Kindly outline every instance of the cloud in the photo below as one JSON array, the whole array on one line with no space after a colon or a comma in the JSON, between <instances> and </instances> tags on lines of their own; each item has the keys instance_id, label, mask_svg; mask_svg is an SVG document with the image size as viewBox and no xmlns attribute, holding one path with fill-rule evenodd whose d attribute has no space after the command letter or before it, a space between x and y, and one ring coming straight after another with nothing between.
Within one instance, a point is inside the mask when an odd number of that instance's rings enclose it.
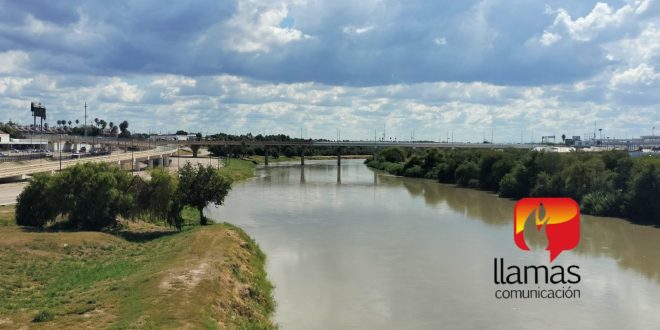
<instances>
[{"instance_id":1,"label":"cloud","mask_svg":"<svg viewBox=\"0 0 660 330\"><path fill-rule=\"evenodd\" d=\"M225 24L225 28L229 36L224 43L228 49L239 52L269 52L272 47L285 45L288 43L305 39L310 37L298 29L291 27L281 27L281 25L288 16L289 12L287 4L283 3L278 3L266 5L247 0L238 1L238 7L236 12Z\"/></svg>"},{"instance_id":2,"label":"cloud","mask_svg":"<svg viewBox=\"0 0 660 330\"><path fill-rule=\"evenodd\" d=\"M606 3L598 2L587 15L573 19L569 13L564 9L558 9L554 22L551 28L558 30L565 30L568 35L574 40L582 42L587 42L598 36L608 29L612 30L620 28L625 25L634 25L634 21L636 17L644 13L648 7L650 0L629 2L616 10Z\"/></svg>"},{"instance_id":3,"label":"cloud","mask_svg":"<svg viewBox=\"0 0 660 330\"><path fill-rule=\"evenodd\" d=\"M346 34L357 34L357 35L361 34L366 33L374 29L374 26L366 26L360 27L350 26L346 26L342 28L342 31Z\"/></svg>"},{"instance_id":4,"label":"cloud","mask_svg":"<svg viewBox=\"0 0 660 330\"><path fill-rule=\"evenodd\" d=\"M21 72L25 70L25 66L29 63L29 55L22 51L7 51L0 53L0 74L16 74Z\"/></svg>"},{"instance_id":5,"label":"cloud","mask_svg":"<svg viewBox=\"0 0 660 330\"><path fill-rule=\"evenodd\" d=\"M655 68L650 66L646 64L640 64L639 66L625 70L615 72L611 79L610 85L613 89L623 85L638 85L636 84L650 85L660 78L660 74L655 71Z\"/></svg>"},{"instance_id":6,"label":"cloud","mask_svg":"<svg viewBox=\"0 0 660 330\"><path fill-rule=\"evenodd\" d=\"M238 132L275 130L298 136L301 126L312 136L333 138L339 125L345 138L373 138L373 130L385 128L393 137L405 138L414 129L418 138L438 139L454 129L455 139L479 141L484 130L494 129L498 140L518 141L522 129L525 135L582 135L598 120L611 135L643 131L646 126L658 124L660 49L659 1L555 1L552 8L535 1L513 0L506 3L496 0L442 1L410 3L397 0L334 1L256 0L181 1L164 6L156 0L97 2L81 1L47 2L27 1L0 1L0 121L29 119L26 105L32 100L44 101L54 118L79 119L85 101L92 115L116 121L129 120L134 131L149 130L156 126L164 130L227 130Z\"/></svg>"},{"instance_id":7,"label":"cloud","mask_svg":"<svg viewBox=\"0 0 660 330\"><path fill-rule=\"evenodd\" d=\"M542 36L539 41L544 46L549 46L561 40L561 36L558 34L546 31L545 30Z\"/></svg>"}]
</instances>

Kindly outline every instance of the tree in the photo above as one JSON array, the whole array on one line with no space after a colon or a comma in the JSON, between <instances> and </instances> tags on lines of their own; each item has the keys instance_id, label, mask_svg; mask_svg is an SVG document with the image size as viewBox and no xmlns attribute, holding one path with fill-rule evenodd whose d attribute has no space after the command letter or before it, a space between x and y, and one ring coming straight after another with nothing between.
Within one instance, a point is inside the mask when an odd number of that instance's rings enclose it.
<instances>
[{"instance_id":1,"label":"tree","mask_svg":"<svg viewBox=\"0 0 660 330\"><path fill-rule=\"evenodd\" d=\"M49 174L38 173L31 178L28 184L19 195L17 199L16 212L16 224L23 226L28 226L43 227L49 222L54 221L59 212L52 197L52 178Z\"/></svg>"},{"instance_id":2,"label":"tree","mask_svg":"<svg viewBox=\"0 0 660 330\"><path fill-rule=\"evenodd\" d=\"M130 137L131 135L130 131L128 129L129 125L128 121L124 120L119 124L120 134L119 136L122 137Z\"/></svg>"},{"instance_id":3,"label":"tree","mask_svg":"<svg viewBox=\"0 0 660 330\"><path fill-rule=\"evenodd\" d=\"M469 161L458 166L455 172L455 179L456 183L462 186L466 186L477 187L479 183L478 179L480 175L479 167L474 161Z\"/></svg>"},{"instance_id":4,"label":"tree","mask_svg":"<svg viewBox=\"0 0 660 330\"><path fill-rule=\"evenodd\" d=\"M23 225L43 226L52 221L59 215L68 216L68 225L74 229L97 230L110 226L116 225L118 214L128 218L134 210L134 195L131 190L134 178L128 173L106 163L85 163L73 166L55 175L36 175L17 199L17 223Z\"/></svg>"},{"instance_id":5,"label":"tree","mask_svg":"<svg viewBox=\"0 0 660 330\"><path fill-rule=\"evenodd\" d=\"M137 197L137 212L140 216L152 219L168 219L174 198L177 191L178 183L177 177L170 174L167 170L160 168L156 168L149 171L150 177L148 181L139 183L135 186L135 190ZM181 224L170 223L180 229Z\"/></svg>"},{"instance_id":6,"label":"tree","mask_svg":"<svg viewBox=\"0 0 660 330\"><path fill-rule=\"evenodd\" d=\"M198 163L195 168L188 162L179 172L179 184L176 198L178 203L196 208L200 212L200 225L206 225L208 221L203 214L203 210L209 203L222 204L231 187L231 179L223 176L212 166L204 166Z\"/></svg>"},{"instance_id":7,"label":"tree","mask_svg":"<svg viewBox=\"0 0 660 330\"><path fill-rule=\"evenodd\" d=\"M99 123L101 125L101 129L104 130L107 126L107 122L104 120L100 120Z\"/></svg>"},{"instance_id":8,"label":"tree","mask_svg":"<svg viewBox=\"0 0 660 330\"><path fill-rule=\"evenodd\" d=\"M96 230L115 225L118 214L129 218L133 209L134 197L129 191L134 178L127 172L106 163L83 163L67 169L55 177L56 181L55 185L58 189L58 196L61 196L62 214L68 214L70 225L75 228Z\"/></svg>"},{"instance_id":9,"label":"tree","mask_svg":"<svg viewBox=\"0 0 660 330\"><path fill-rule=\"evenodd\" d=\"M75 121L76 125L80 124L79 123L79 121L77 118Z\"/></svg>"},{"instance_id":10,"label":"tree","mask_svg":"<svg viewBox=\"0 0 660 330\"><path fill-rule=\"evenodd\" d=\"M94 118L94 122L98 128L99 125L99 119L98 118Z\"/></svg>"},{"instance_id":11,"label":"tree","mask_svg":"<svg viewBox=\"0 0 660 330\"><path fill-rule=\"evenodd\" d=\"M119 124L120 129L122 132L128 129L129 125L129 123L125 120L123 121Z\"/></svg>"},{"instance_id":12,"label":"tree","mask_svg":"<svg viewBox=\"0 0 660 330\"><path fill-rule=\"evenodd\" d=\"M654 221L657 224L660 218L660 203L658 203L658 196L660 196L660 167L653 163L649 162L644 162L634 167L631 176L628 186L628 190L626 196L626 207L628 215L634 220L650 222Z\"/></svg>"},{"instance_id":13,"label":"tree","mask_svg":"<svg viewBox=\"0 0 660 330\"><path fill-rule=\"evenodd\" d=\"M567 135L563 134L561 136L563 142L565 142L566 136Z\"/></svg>"},{"instance_id":14,"label":"tree","mask_svg":"<svg viewBox=\"0 0 660 330\"><path fill-rule=\"evenodd\" d=\"M71 126L72 125L72 121L68 121L68 125Z\"/></svg>"}]
</instances>

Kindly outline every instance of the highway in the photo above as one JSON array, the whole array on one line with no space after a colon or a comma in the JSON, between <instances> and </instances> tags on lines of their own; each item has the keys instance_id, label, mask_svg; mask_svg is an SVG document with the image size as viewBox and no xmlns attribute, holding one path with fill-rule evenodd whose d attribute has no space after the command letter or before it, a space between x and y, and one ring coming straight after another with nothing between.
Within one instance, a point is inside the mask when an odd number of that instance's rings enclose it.
<instances>
[{"instance_id":1,"label":"highway","mask_svg":"<svg viewBox=\"0 0 660 330\"><path fill-rule=\"evenodd\" d=\"M139 160L149 159L163 156L165 155L170 156L176 152L175 147L162 150L151 149L152 150L121 153L104 156L92 157L88 157L77 159L64 160L60 163L59 161L52 161L35 164L25 165L19 165L0 169L0 179L15 178L20 178L25 175L46 172L54 172L60 170L60 165L62 169L72 166L79 163L90 162L105 162L114 163L131 161L132 159Z\"/></svg>"}]
</instances>

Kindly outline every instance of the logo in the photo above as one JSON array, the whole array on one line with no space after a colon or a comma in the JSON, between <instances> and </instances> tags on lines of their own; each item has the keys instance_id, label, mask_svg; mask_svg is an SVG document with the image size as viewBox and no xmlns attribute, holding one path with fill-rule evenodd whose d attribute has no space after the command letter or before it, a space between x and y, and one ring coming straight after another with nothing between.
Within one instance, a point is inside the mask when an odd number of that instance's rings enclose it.
<instances>
[{"instance_id":1,"label":"logo","mask_svg":"<svg viewBox=\"0 0 660 330\"><path fill-rule=\"evenodd\" d=\"M546 248L550 253L550 262L552 262L561 252L575 248L578 244L580 236L580 216L578 204L572 198L523 198L516 203L514 210L514 242L520 249L526 251L530 250L525 238Z\"/></svg>"}]
</instances>

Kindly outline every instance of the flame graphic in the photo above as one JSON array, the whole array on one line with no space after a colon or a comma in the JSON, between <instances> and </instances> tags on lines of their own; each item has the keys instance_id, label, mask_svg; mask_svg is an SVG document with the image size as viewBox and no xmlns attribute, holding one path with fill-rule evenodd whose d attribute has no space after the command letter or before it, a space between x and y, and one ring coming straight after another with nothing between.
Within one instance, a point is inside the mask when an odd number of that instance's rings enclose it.
<instances>
[{"instance_id":1,"label":"flame graphic","mask_svg":"<svg viewBox=\"0 0 660 330\"><path fill-rule=\"evenodd\" d=\"M524 198L518 201L514 209L514 242L521 250L530 250L530 246L541 247L550 252L550 259L551 263L562 251L573 249L579 243L580 233L580 222L579 205L573 199L560 197L551 198Z\"/></svg>"},{"instance_id":2,"label":"flame graphic","mask_svg":"<svg viewBox=\"0 0 660 330\"><path fill-rule=\"evenodd\" d=\"M535 208L530 212L525 221L523 233L525 241L529 247L536 247L541 246L543 250L547 248L549 240L547 235L546 226L550 220L550 217L547 213L543 203L539 203L539 206Z\"/></svg>"}]
</instances>

